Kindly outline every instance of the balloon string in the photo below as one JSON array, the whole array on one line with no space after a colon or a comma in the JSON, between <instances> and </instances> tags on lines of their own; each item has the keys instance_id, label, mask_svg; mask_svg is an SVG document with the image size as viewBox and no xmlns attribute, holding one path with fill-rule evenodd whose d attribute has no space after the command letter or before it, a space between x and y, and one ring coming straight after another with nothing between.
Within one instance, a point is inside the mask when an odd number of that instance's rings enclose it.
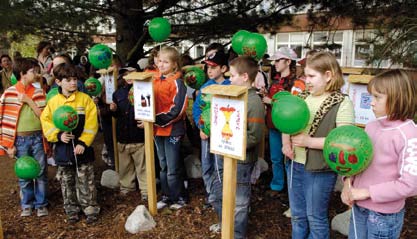
<instances>
[{"instance_id":1,"label":"balloon string","mask_svg":"<svg viewBox=\"0 0 417 239\"><path fill-rule=\"evenodd\" d=\"M351 209L352 211L352 220L354 229L355 239L359 238L357 236L356 220L355 219L355 212L354 208L355 204L353 204ZM346 179L349 180L349 191L351 188L351 183L350 178Z\"/></svg>"},{"instance_id":2,"label":"balloon string","mask_svg":"<svg viewBox=\"0 0 417 239\"><path fill-rule=\"evenodd\" d=\"M292 189L293 175L293 168L294 162L295 161L291 160L291 167L290 171L291 169L290 178L290 186L289 184L290 189Z\"/></svg>"},{"instance_id":3,"label":"balloon string","mask_svg":"<svg viewBox=\"0 0 417 239\"><path fill-rule=\"evenodd\" d=\"M77 177L79 177L78 162L77 156L76 155L75 148L74 139L71 139L72 144L73 148L73 152L74 154L76 167ZM72 135L72 131L71 130L70 135Z\"/></svg>"}]
</instances>

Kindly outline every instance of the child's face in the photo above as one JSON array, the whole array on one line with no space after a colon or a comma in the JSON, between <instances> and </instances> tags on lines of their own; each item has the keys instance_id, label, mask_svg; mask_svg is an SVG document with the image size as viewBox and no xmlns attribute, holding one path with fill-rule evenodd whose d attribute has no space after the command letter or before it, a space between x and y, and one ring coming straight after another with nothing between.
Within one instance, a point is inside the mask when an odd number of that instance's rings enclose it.
<instances>
[{"instance_id":1,"label":"child's face","mask_svg":"<svg viewBox=\"0 0 417 239\"><path fill-rule=\"evenodd\" d=\"M215 66L212 66L208 65L207 72L209 79L213 79L216 80L222 78L226 68L224 65L223 67L219 65Z\"/></svg>"},{"instance_id":2,"label":"child's face","mask_svg":"<svg viewBox=\"0 0 417 239\"><path fill-rule=\"evenodd\" d=\"M289 67L291 61L287 59L283 58L282 59L276 60L274 64L276 71L281 73L290 68Z\"/></svg>"},{"instance_id":3,"label":"child's face","mask_svg":"<svg viewBox=\"0 0 417 239\"><path fill-rule=\"evenodd\" d=\"M159 54L159 58L157 66L162 75L166 75L175 71L176 66L177 66L175 62L174 62L169 58L169 54L163 52Z\"/></svg>"},{"instance_id":4,"label":"child's face","mask_svg":"<svg viewBox=\"0 0 417 239\"><path fill-rule=\"evenodd\" d=\"M307 65L305 69L305 73L306 79L305 81L307 90L314 96L319 96L325 93L327 84L331 79L331 72L327 71L323 74L311 68Z\"/></svg>"},{"instance_id":5,"label":"child's face","mask_svg":"<svg viewBox=\"0 0 417 239\"><path fill-rule=\"evenodd\" d=\"M3 68L10 69L12 67L12 63L10 59L8 57L4 57L2 58L1 59L1 67Z\"/></svg>"},{"instance_id":6,"label":"child's face","mask_svg":"<svg viewBox=\"0 0 417 239\"><path fill-rule=\"evenodd\" d=\"M27 74L22 74L21 72L21 78L23 82L24 80L24 83L31 83L35 82L35 77L37 74L37 72L35 68L33 68L29 69L26 73Z\"/></svg>"},{"instance_id":7,"label":"child's face","mask_svg":"<svg viewBox=\"0 0 417 239\"><path fill-rule=\"evenodd\" d=\"M62 89L62 93L65 95L71 94L77 91L77 78L75 77L69 77L67 78L63 78L61 81L57 80L56 82Z\"/></svg>"},{"instance_id":8,"label":"child's face","mask_svg":"<svg viewBox=\"0 0 417 239\"><path fill-rule=\"evenodd\" d=\"M374 113L377 118L388 115L387 114L387 94L383 94L378 92L373 88L371 93L372 97L371 106Z\"/></svg>"},{"instance_id":9,"label":"child's face","mask_svg":"<svg viewBox=\"0 0 417 239\"><path fill-rule=\"evenodd\" d=\"M236 67L231 66L230 69L230 80L232 85L236 85L245 86L247 81L247 77L244 76L248 74L239 74L235 68Z\"/></svg>"}]
</instances>

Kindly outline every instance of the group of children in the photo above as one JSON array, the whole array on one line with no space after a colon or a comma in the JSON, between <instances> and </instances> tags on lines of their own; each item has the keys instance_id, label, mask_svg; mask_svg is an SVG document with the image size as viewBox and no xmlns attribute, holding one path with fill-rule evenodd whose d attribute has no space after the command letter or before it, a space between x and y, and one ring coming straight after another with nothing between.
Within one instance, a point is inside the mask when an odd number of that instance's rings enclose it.
<instances>
[{"instance_id":1,"label":"group of children","mask_svg":"<svg viewBox=\"0 0 417 239\"><path fill-rule=\"evenodd\" d=\"M256 60L242 55L230 61L222 50L216 49L208 53L204 61L209 79L198 92L193 107L193 120L200 132L201 144L202 175L207 196L207 204L212 206L219 217L219 222L209 227L211 231L219 231L221 221L223 160L221 156L210 154L210 135L203 131L204 123L201 119L203 103L201 89L213 84L245 86L248 90L246 161L238 161L234 238L246 238L251 192L251 175L256 161L266 122L268 126L273 176L270 188L279 192L285 189L285 173L291 212L292 238L329 238L328 208L331 194L338 176L326 165L322 152L325 137L335 127L355 123L352 101L340 91L344 83L341 69L333 54L326 52L312 52L305 60L304 85L295 85L296 78L291 68L294 64L295 54L290 48L280 48L272 58L278 77L272 81L268 89L257 89L253 87L259 68ZM75 67L65 62L54 66L53 75L60 92L46 103L44 91L32 85L40 74L40 69L36 59L22 58L15 63L15 69L18 74L18 83L6 89L0 101L1 145L7 148L7 154L11 157L30 154L41 164L41 173L36 180L20 180L22 216L30 216L34 207L39 217L47 215L47 168L45 150L51 145L45 144L44 137L52 144L61 184L65 212L70 222L79 221L79 211L83 211L89 223L96 221L101 208L97 205L93 168L94 153L91 146L98 129L97 107L89 96L77 90L78 78ZM360 174L344 179L342 201L353 208L349 238L399 238L404 216L405 199L417 194L417 167L414 159L417 154L417 130L413 120L417 110L417 80L401 70L390 70L373 78L367 88L372 97L371 107L377 118L366 126L365 131L369 134L374 146L373 160L369 167ZM156 114L154 136L160 167L161 198L157 205L158 209L168 206L173 209L179 209L188 203L188 194L184 184L184 167L180 152L181 140L186 133L185 122L187 103L187 89L182 79L180 55L174 47L165 47L155 56L154 79L155 109ZM135 190L137 178L142 199L147 199L145 167L143 122L134 120L134 110L128 99L132 81L122 79L121 87L115 91L110 108L111 114L117 118L117 144L119 155L121 192L126 193ZM309 123L303 131L296 135L281 134L270 122L272 116L270 112L273 95L282 90L292 91L307 102L310 113ZM54 127L51 114L61 105L71 105L79 115L78 127L71 132L63 132ZM227 70L230 74L230 80L224 76ZM302 88L293 91L294 86Z\"/></svg>"}]
</instances>

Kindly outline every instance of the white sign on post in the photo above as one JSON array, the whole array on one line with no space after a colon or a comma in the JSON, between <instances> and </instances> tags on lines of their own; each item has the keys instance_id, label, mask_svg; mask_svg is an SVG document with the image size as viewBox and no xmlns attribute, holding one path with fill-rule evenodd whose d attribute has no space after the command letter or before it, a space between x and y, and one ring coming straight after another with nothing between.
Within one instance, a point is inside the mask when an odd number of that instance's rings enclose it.
<instances>
[{"instance_id":1,"label":"white sign on post","mask_svg":"<svg viewBox=\"0 0 417 239\"><path fill-rule=\"evenodd\" d=\"M243 100L220 97L215 95L212 98L211 108L210 143L212 152L243 160L245 159L245 145L243 144L246 131L246 124L244 120L246 116L245 107L245 103Z\"/></svg>"},{"instance_id":2,"label":"white sign on post","mask_svg":"<svg viewBox=\"0 0 417 239\"><path fill-rule=\"evenodd\" d=\"M355 123L358 124L365 125L370 121L375 119L375 116L373 112L370 104L371 104L372 97L367 90L367 85L361 84L349 83L349 98L352 100L354 108L355 116Z\"/></svg>"},{"instance_id":3,"label":"white sign on post","mask_svg":"<svg viewBox=\"0 0 417 239\"><path fill-rule=\"evenodd\" d=\"M154 109L154 101L153 86L153 82L151 81L134 81L133 84L134 99L135 119L140 120L142 120L150 122L154 122L154 114L155 116Z\"/></svg>"},{"instance_id":4,"label":"white sign on post","mask_svg":"<svg viewBox=\"0 0 417 239\"><path fill-rule=\"evenodd\" d=\"M104 76L103 74L104 80L105 91L106 95L105 100L107 104L109 104L113 102L112 96L116 89L115 88L114 75L112 74L105 74Z\"/></svg>"}]
</instances>

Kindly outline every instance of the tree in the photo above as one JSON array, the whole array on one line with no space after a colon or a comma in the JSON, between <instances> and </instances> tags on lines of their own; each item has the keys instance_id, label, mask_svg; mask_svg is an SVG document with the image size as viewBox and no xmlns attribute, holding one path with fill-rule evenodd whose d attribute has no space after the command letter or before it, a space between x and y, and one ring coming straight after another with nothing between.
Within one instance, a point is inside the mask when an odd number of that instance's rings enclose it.
<instances>
[{"instance_id":1,"label":"tree","mask_svg":"<svg viewBox=\"0 0 417 239\"><path fill-rule=\"evenodd\" d=\"M13 0L1 2L0 9L6 21L0 21L0 32L11 31L18 35L24 35L30 33L39 35L54 42L59 48L63 48L70 44L77 43L80 47L91 45L91 36L112 36L108 34L101 34L99 30L105 28L110 29L114 20L116 27L116 35L117 53L124 59L128 61L135 61L143 55L143 46L150 38L144 25L147 21L155 17L162 16L169 19L173 29L174 43L186 39L194 40L198 42L205 41L211 38L227 37L240 29L255 31L260 27L268 29L273 28L279 23L283 23L290 19L290 12L304 7L304 1L296 0L256 0L252 1L236 0L194 0L190 1L180 0L84 0L77 1L65 0L58 1L45 0Z\"/></svg>"}]
</instances>

